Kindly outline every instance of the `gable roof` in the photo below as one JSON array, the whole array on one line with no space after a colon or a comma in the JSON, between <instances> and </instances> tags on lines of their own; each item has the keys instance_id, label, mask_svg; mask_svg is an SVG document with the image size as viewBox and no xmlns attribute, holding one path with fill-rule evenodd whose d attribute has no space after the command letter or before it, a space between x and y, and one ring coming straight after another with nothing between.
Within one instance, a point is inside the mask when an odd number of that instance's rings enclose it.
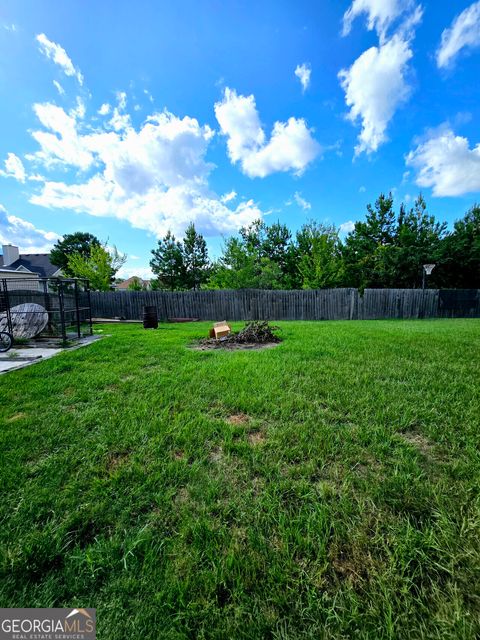
<instances>
[{"instance_id":1,"label":"gable roof","mask_svg":"<svg viewBox=\"0 0 480 640\"><path fill-rule=\"evenodd\" d=\"M49 254L21 254L18 260L17 260L6 267L3 266L3 255L0 256L0 267L10 271L18 271L16 270L24 271L25 269L42 277L50 277L59 271L59 267L51 264Z\"/></svg>"},{"instance_id":2,"label":"gable roof","mask_svg":"<svg viewBox=\"0 0 480 640\"><path fill-rule=\"evenodd\" d=\"M129 285L136 281L138 281L141 286L146 286L147 288L150 284L150 280L145 280L138 276L132 276L117 285L116 289L128 289Z\"/></svg>"}]
</instances>

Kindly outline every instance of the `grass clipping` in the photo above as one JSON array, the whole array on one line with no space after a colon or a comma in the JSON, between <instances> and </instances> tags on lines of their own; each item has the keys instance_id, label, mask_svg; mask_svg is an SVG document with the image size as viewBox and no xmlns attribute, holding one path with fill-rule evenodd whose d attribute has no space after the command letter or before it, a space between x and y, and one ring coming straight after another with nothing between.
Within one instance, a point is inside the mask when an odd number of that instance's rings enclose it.
<instances>
[{"instance_id":1,"label":"grass clipping","mask_svg":"<svg viewBox=\"0 0 480 640\"><path fill-rule=\"evenodd\" d=\"M213 349L217 348L236 349L255 349L272 347L281 342L281 338L277 334L279 327L270 325L268 321L253 321L246 323L245 327L238 332L233 332L227 336L217 339L213 338L209 338L201 340L199 346L200 349Z\"/></svg>"}]
</instances>

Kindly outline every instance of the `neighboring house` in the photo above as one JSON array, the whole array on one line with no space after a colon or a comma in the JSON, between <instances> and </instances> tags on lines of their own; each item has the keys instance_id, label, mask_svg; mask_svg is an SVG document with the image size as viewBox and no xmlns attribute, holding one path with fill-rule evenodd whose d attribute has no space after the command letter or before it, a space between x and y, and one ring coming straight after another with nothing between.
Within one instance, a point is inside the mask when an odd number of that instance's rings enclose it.
<instances>
[{"instance_id":1,"label":"neighboring house","mask_svg":"<svg viewBox=\"0 0 480 640\"><path fill-rule=\"evenodd\" d=\"M37 290L39 285L39 278L57 276L61 276L61 270L50 263L49 254L20 254L18 247L11 245L3 245L0 257L0 280L6 280L8 290L21 289Z\"/></svg>"},{"instance_id":2,"label":"neighboring house","mask_svg":"<svg viewBox=\"0 0 480 640\"><path fill-rule=\"evenodd\" d=\"M61 270L50 262L50 258L49 254L20 254L18 247L11 245L3 245L2 249L3 255L0 255L0 269L3 273L7 272L25 273L31 276L48 277L56 277L61 275Z\"/></svg>"},{"instance_id":3,"label":"neighboring house","mask_svg":"<svg viewBox=\"0 0 480 640\"><path fill-rule=\"evenodd\" d=\"M121 291L125 290L129 290L130 285L132 285L137 281L140 286L144 289L150 289L150 280L145 280L137 276L133 276L116 285L116 289Z\"/></svg>"}]
</instances>

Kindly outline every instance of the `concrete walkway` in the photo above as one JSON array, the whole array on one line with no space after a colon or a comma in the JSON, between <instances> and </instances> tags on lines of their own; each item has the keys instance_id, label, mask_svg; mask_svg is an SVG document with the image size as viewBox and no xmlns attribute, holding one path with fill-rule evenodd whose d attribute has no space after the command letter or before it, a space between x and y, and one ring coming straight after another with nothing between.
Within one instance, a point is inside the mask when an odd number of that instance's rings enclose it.
<instances>
[{"instance_id":1,"label":"concrete walkway","mask_svg":"<svg viewBox=\"0 0 480 640\"><path fill-rule=\"evenodd\" d=\"M31 346L27 345L16 348L14 347L9 351L5 353L0 353L0 374L26 367L50 358L62 352L72 351L82 347L87 346L93 342L98 340L105 336L92 335L81 339L72 347L51 347Z\"/></svg>"}]
</instances>

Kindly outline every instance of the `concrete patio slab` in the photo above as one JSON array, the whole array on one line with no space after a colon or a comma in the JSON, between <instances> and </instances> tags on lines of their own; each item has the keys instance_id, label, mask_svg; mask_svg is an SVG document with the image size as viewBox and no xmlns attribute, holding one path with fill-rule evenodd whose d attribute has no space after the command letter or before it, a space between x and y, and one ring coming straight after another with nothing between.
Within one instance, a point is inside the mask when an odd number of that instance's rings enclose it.
<instances>
[{"instance_id":1,"label":"concrete patio slab","mask_svg":"<svg viewBox=\"0 0 480 640\"><path fill-rule=\"evenodd\" d=\"M106 336L93 335L81 339L72 347L64 347L21 346L20 348L13 348L8 352L0 354L0 375L7 372L23 368L50 358L60 353L72 351L86 346Z\"/></svg>"}]
</instances>

